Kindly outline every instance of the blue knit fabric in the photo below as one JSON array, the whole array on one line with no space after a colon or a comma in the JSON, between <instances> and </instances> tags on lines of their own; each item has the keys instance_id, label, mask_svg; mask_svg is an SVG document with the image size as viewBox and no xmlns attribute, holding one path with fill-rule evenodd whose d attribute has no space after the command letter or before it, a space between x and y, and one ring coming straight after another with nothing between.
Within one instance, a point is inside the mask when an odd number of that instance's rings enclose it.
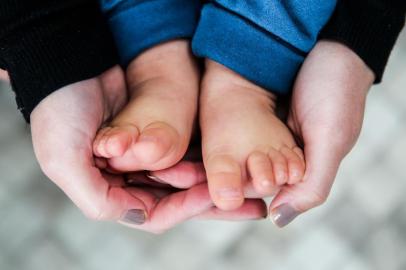
<instances>
[{"instance_id":1,"label":"blue knit fabric","mask_svg":"<svg viewBox=\"0 0 406 270\"><path fill-rule=\"evenodd\" d=\"M192 44L194 53L198 56L209 58L224 65L258 85L266 89L279 94L285 94L290 91L296 75L307 54L315 44L320 30L327 22L335 8L336 0L253 0L249 1L235 0L217 0L205 5Z\"/></svg>"},{"instance_id":2,"label":"blue knit fabric","mask_svg":"<svg viewBox=\"0 0 406 270\"><path fill-rule=\"evenodd\" d=\"M320 30L326 24L334 9L337 0L223 0L207 1L203 8L199 19L201 0L101 0L103 12L106 14L117 44L122 63L125 66L142 51L160 43L177 38L193 38L192 47L196 56L209 58L226 66L258 85L264 88L280 94L285 94L290 91L295 77L305 57L315 44Z\"/></svg>"},{"instance_id":3,"label":"blue knit fabric","mask_svg":"<svg viewBox=\"0 0 406 270\"><path fill-rule=\"evenodd\" d=\"M242 0L217 0L212 2L214 2L229 12L235 13L256 26L263 29L267 32L276 36L302 51L307 52L312 48L317 40L318 33L332 15L336 4L336 0Z\"/></svg>"},{"instance_id":4,"label":"blue knit fabric","mask_svg":"<svg viewBox=\"0 0 406 270\"><path fill-rule=\"evenodd\" d=\"M122 65L126 66L138 55L145 50L163 42L175 39L184 38L191 39L195 31L201 7L201 0L100 0L103 12L107 19L114 36Z\"/></svg>"}]
</instances>

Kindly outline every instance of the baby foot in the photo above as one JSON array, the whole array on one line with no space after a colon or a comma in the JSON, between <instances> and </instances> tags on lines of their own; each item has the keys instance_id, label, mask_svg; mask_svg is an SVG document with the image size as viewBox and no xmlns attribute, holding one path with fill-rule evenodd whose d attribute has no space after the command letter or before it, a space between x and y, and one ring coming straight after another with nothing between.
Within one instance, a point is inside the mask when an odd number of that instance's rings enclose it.
<instances>
[{"instance_id":1,"label":"baby foot","mask_svg":"<svg viewBox=\"0 0 406 270\"><path fill-rule=\"evenodd\" d=\"M107 158L110 167L117 171L159 170L169 167L177 163L183 156L187 149L194 125L196 116L199 87L199 73L197 65L191 53L188 42L179 40L165 43L148 50L132 61L127 70L127 78L130 100L123 110L118 114L108 126L100 130L94 142L94 154L99 157Z\"/></svg>"},{"instance_id":2,"label":"baby foot","mask_svg":"<svg viewBox=\"0 0 406 270\"><path fill-rule=\"evenodd\" d=\"M264 196L275 190L275 186L279 186L287 184L295 184L303 178L305 166L302 150L297 146L291 133L285 124L275 116L275 96L243 78L227 68L210 60L206 60L206 71L203 78L200 100L200 121L202 136L203 159L207 175L210 193L216 206L224 210L230 210L238 208L244 202L243 187L250 179L256 191Z\"/></svg>"}]
</instances>

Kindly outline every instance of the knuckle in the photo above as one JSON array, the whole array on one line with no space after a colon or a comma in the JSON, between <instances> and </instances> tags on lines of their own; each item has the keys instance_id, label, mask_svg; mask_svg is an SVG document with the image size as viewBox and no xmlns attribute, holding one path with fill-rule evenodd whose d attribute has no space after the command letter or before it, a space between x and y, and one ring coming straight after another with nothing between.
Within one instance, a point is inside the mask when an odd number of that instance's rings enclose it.
<instances>
[{"instance_id":1,"label":"knuckle","mask_svg":"<svg viewBox=\"0 0 406 270\"><path fill-rule=\"evenodd\" d=\"M62 170L60 162L57 162L56 159L50 157L40 161L40 165L41 169L46 176L53 180L57 178L61 175Z\"/></svg>"},{"instance_id":2,"label":"knuckle","mask_svg":"<svg viewBox=\"0 0 406 270\"><path fill-rule=\"evenodd\" d=\"M160 235L164 234L167 230L163 229L153 229L149 231L151 233L155 235Z\"/></svg>"},{"instance_id":3,"label":"knuckle","mask_svg":"<svg viewBox=\"0 0 406 270\"><path fill-rule=\"evenodd\" d=\"M314 190L310 192L309 197L311 203L316 206L319 206L325 203L328 197L328 193L322 192L315 190Z\"/></svg>"},{"instance_id":4,"label":"knuckle","mask_svg":"<svg viewBox=\"0 0 406 270\"><path fill-rule=\"evenodd\" d=\"M95 211L85 212L85 216L89 219L93 221L101 221L105 220L103 211L99 210L100 211Z\"/></svg>"},{"instance_id":5,"label":"knuckle","mask_svg":"<svg viewBox=\"0 0 406 270\"><path fill-rule=\"evenodd\" d=\"M108 220L108 214L105 209L102 203L91 203L84 212L85 216L89 219L95 221L101 221Z\"/></svg>"}]
</instances>

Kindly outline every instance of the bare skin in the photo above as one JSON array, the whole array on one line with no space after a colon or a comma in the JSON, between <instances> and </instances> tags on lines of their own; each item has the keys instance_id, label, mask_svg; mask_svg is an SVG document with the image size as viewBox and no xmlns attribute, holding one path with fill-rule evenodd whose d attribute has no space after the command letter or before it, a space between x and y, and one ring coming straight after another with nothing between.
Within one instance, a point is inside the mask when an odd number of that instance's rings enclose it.
<instances>
[{"instance_id":1,"label":"bare skin","mask_svg":"<svg viewBox=\"0 0 406 270\"><path fill-rule=\"evenodd\" d=\"M302 179L305 168L303 154L286 125L275 116L276 97L269 92L251 83L232 71L212 61L207 60L205 73L201 86L202 91L200 99L203 157L212 199L216 206L223 210L236 210L244 203L243 185L250 181L256 192L265 196L275 192L275 187L295 184ZM111 168L118 171L159 170L168 168L179 162L185 154L191 138L197 112L197 103L199 96L199 72L187 41L171 41L150 49L139 56L128 66L127 77L130 98L129 102L107 127L100 130L95 140L93 149L96 156L106 158Z\"/></svg>"},{"instance_id":2,"label":"bare skin","mask_svg":"<svg viewBox=\"0 0 406 270\"><path fill-rule=\"evenodd\" d=\"M206 60L206 70L202 81L200 101L200 122L202 134L202 146L203 160L206 171L211 196L216 206L223 210L231 210L236 209L244 203L244 186L251 180L255 191L265 196L275 192L275 186L293 185L302 180L304 174L305 166L302 150L297 146L291 133L287 127L275 114L276 97L271 93L257 86L225 67L211 60Z\"/></svg>"},{"instance_id":3,"label":"bare skin","mask_svg":"<svg viewBox=\"0 0 406 270\"><path fill-rule=\"evenodd\" d=\"M95 140L93 149L96 156L107 158L111 168L120 171L158 170L167 168L177 163L185 154L191 137L196 118L200 76L196 61L191 53L189 43L183 40L168 42L154 47L146 51L132 61L127 70L127 82L129 90L129 102L125 107L113 120L108 126L100 130Z\"/></svg>"},{"instance_id":4,"label":"bare skin","mask_svg":"<svg viewBox=\"0 0 406 270\"><path fill-rule=\"evenodd\" d=\"M0 69L0 80L7 81L9 80L7 72L4 70Z\"/></svg>"},{"instance_id":5,"label":"bare skin","mask_svg":"<svg viewBox=\"0 0 406 270\"><path fill-rule=\"evenodd\" d=\"M226 212L221 211L213 206L206 184L196 179L190 179L187 184L181 179L173 182L173 187L182 187L184 190L175 190L171 187L163 188L128 186L123 175L111 175L100 169L103 164L94 159L92 148L93 140L99 127L121 110L126 101L125 84L123 75L120 68L114 67L97 77L69 85L54 92L41 101L31 114L31 127L33 143L36 156L41 167L45 174L65 192L87 217L98 221L105 220L115 221L133 228L155 233L161 233L189 219L225 219L230 220L261 219L266 216L266 208L263 200L247 200L243 207L236 211ZM141 172L126 179L134 179L141 180L146 177Z\"/></svg>"},{"instance_id":6,"label":"bare skin","mask_svg":"<svg viewBox=\"0 0 406 270\"><path fill-rule=\"evenodd\" d=\"M294 220L297 216L325 202L333 185L340 163L356 142L361 128L367 94L374 80L374 74L369 68L351 49L337 42L325 41L320 41L311 52L301 69L295 83L288 123L294 133L304 144L306 160L306 170L303 180L297 184L284 186L273 200L270 206L271 219L278 227L284 227ZM153 177L172 184L187 178L189 182L197 181L202 182L205 174L203 165L198 162L182 162L171 168L151 173ZM245 191L246 197L262 197L262 195L253 193L247 184Z\"/></svg>"}]
</instances>

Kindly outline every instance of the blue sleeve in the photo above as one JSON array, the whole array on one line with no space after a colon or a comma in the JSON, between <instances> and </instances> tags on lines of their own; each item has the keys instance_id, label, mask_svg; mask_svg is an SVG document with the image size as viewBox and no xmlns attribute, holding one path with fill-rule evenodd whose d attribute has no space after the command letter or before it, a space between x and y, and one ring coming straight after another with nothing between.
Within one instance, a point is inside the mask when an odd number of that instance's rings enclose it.
<instances>
[{"instance_id":1,"label":"blue sleeve","mask_svg":"<svg viewBox=\"0 0 406 270\"><path fill-rule=\"evenodd\" d=\"M312 49L317 40L317 36L332 14L336 4L336 0L271 0L267 1L259 0L246 1L242 0L216 0L208 3L203 7L201 18L192 43L194 53L198 56L209 58L226 66L253 82L262 87L280 94L285 94L289 92L295 77L308 52Z\"/></svg>"},{"instance_id":2,"label":"blue sleeve","mask_svg":"<svg viewBox=\"0 0 406 270\"><path fill-rule=\"evenodd\" d=\"M195 31L201 8L200 0L100 0L103 12L107 19L114 36L116 44L118 48L121 64L126 67L130 62L133 59L145 50L156 45L173 39L186 38L191 39Z\"/></svg>"}]
</instances>

